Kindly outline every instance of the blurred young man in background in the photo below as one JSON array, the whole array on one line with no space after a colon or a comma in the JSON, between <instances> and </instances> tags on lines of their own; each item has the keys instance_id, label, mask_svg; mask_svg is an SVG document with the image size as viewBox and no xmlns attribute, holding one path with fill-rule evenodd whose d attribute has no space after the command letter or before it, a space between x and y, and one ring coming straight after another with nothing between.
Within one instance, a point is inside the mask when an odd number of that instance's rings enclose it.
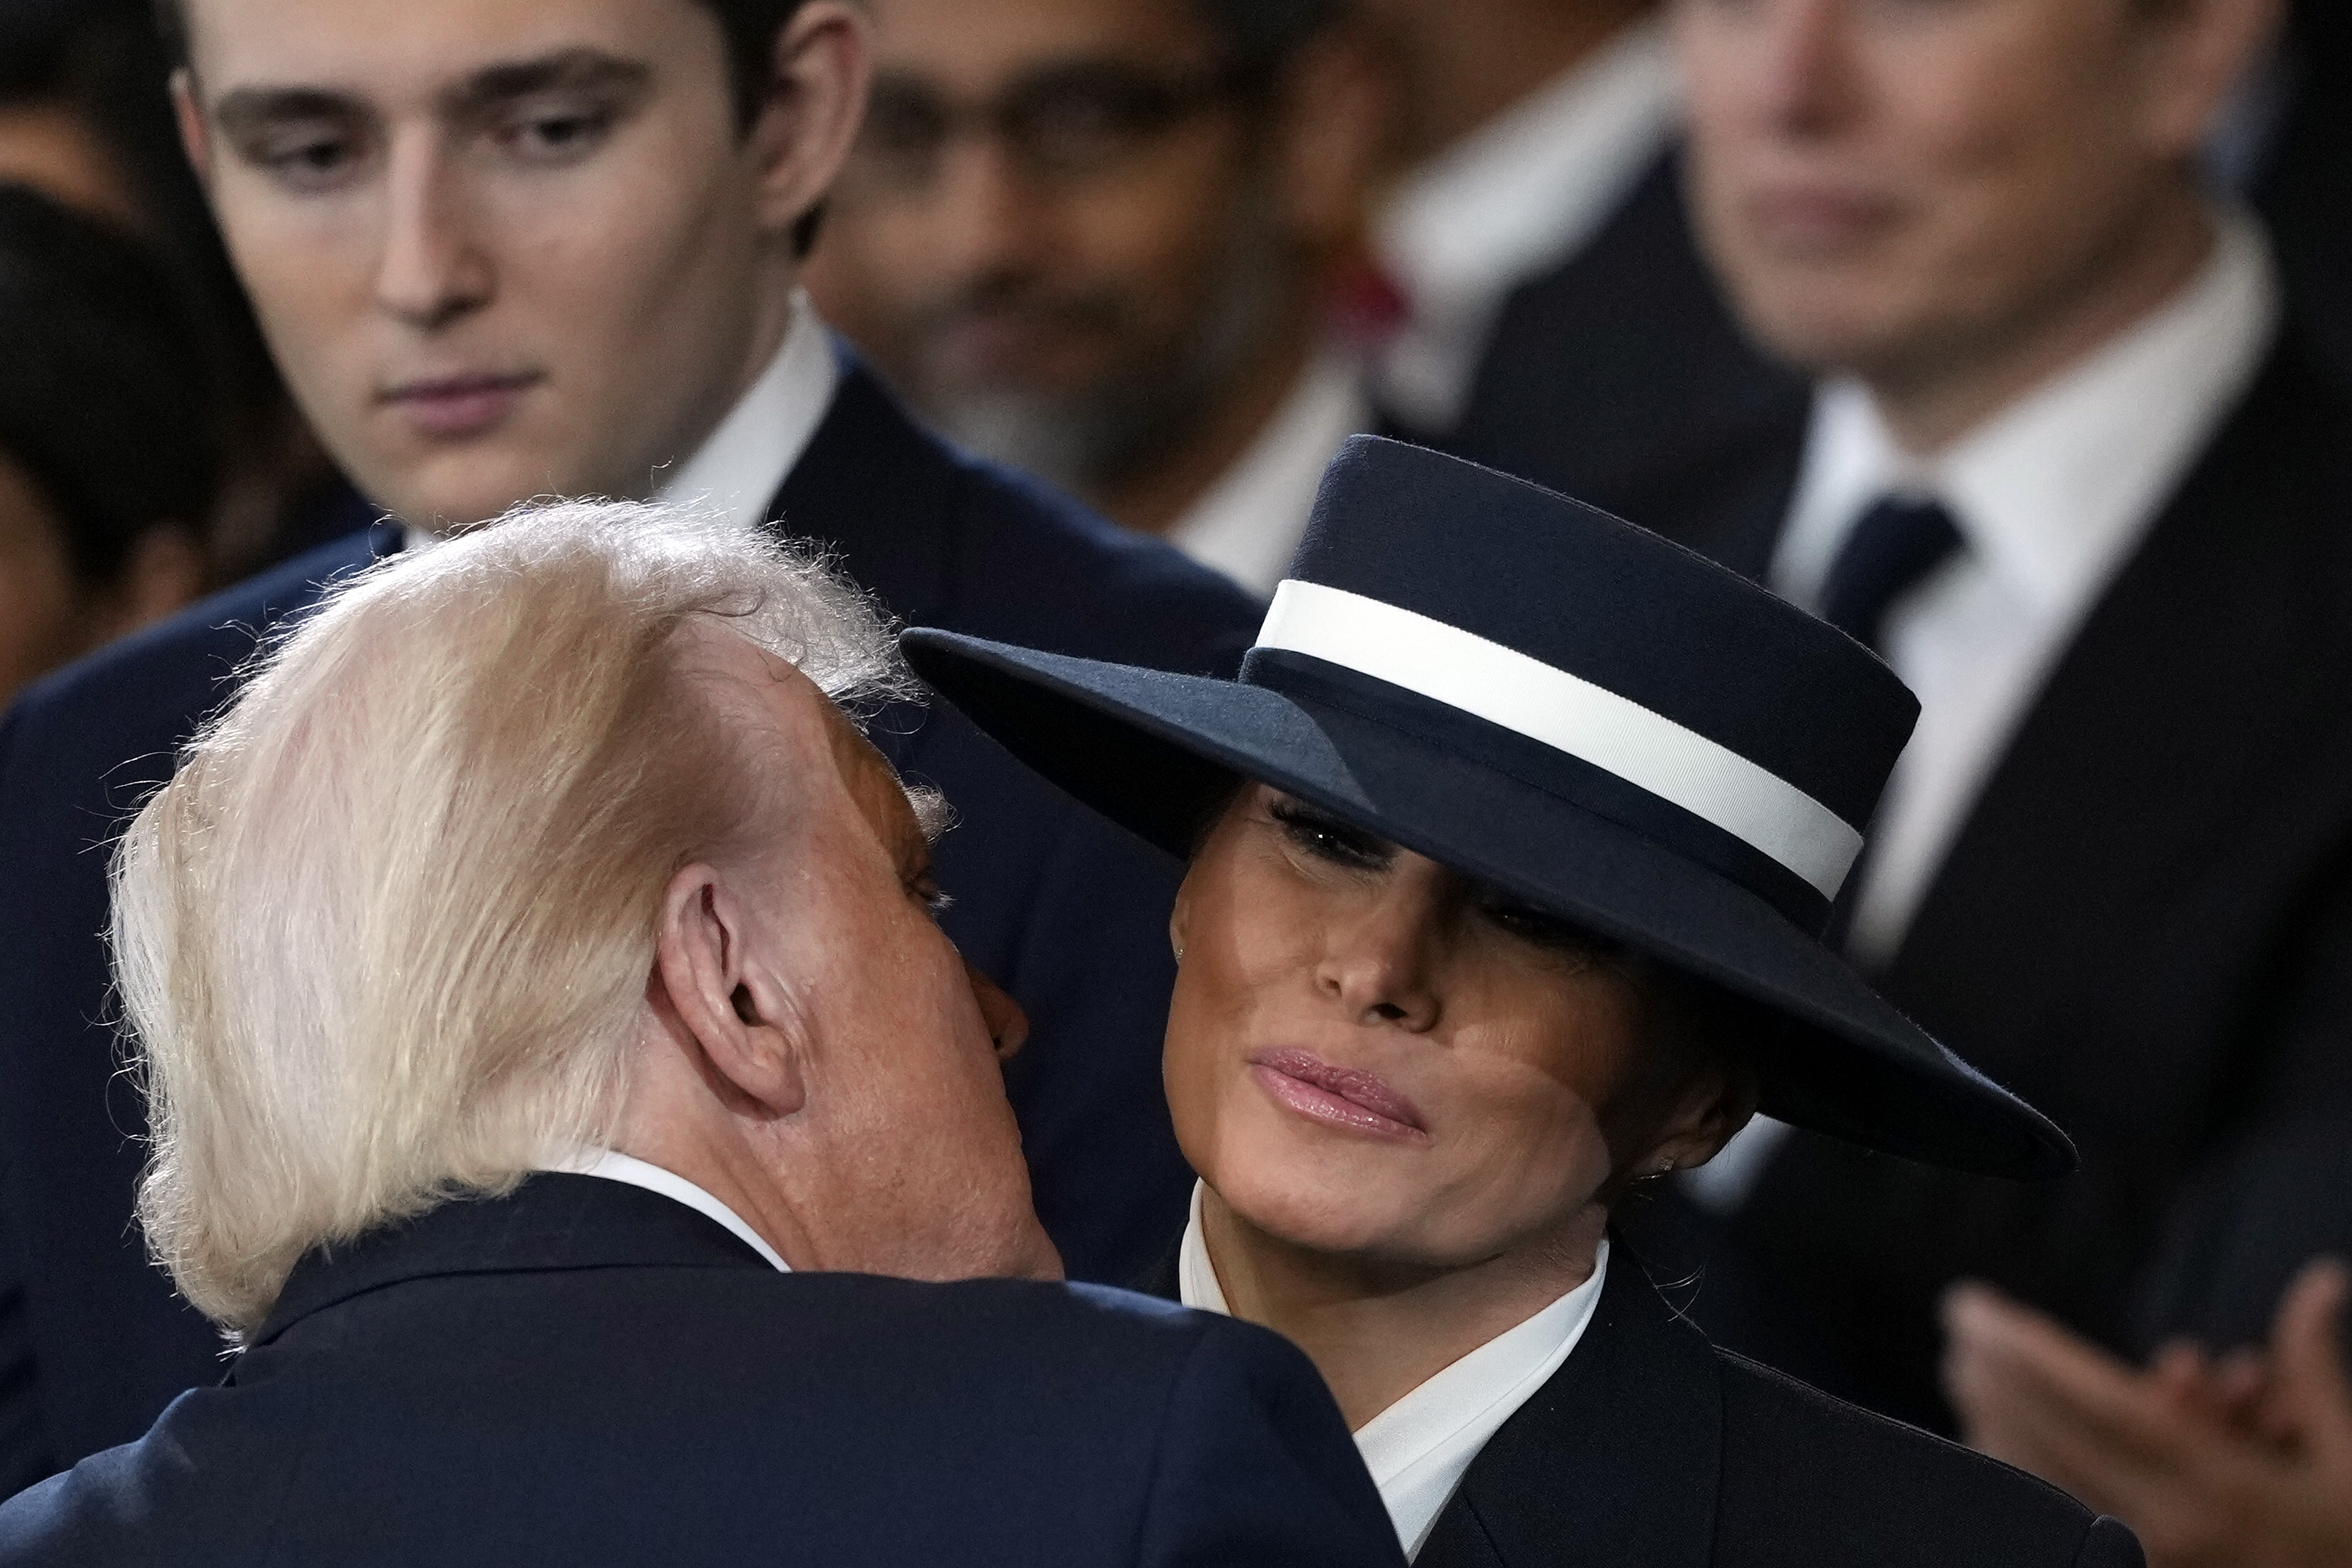
<instances>
[{"instance_id":1,"label":"blurred young man in background","mask_svg":"<svg viewBox=\"0 0 2352 1568\"><path fill-rule=\"evenodd\" d=\"M736 524L817 538L900 619L1189 670L1232 666L1256 621L1246 598L1161 544L1129 537L1028 482L956 454L918 429L864 370L843 363L797 285L800 257L863 115L868 70L865 13L835 0L189 0L165 9L185 48L175 90L184 138L288 384L343 470L394 520L341 540L28 689L0 730L0 1218L14 1234L22 1310L0 1324L0 1401L47 1466L137 1435L180 1388L215 1376L211 1332L146 1266L130 1217L140 1110L115 1078L105 971L102 841L187 739L258 633L313 602L320 581L549 492L696 500ZM1075 1276L1123 1278L1181 1217L1187 1180L1159 1089L1158 1047L1172 972L1163 924L1175 878L1149 850L1094 825L950 717L880 726L891 760L911 778L946 787L975 833L950 835L939 856L951 938L1020 997L1035 1030L1010 1079L1042 1215Z\"/></svg>"},{"instance_id":2,"label":"blurred young man in background","mask_svg":"<svg viewBox=\"0 0 2352 1568\"><path fill-rule=\"evenodd\" d=\"M1064 484L1128 527L1160 535L1260 595L1270 594L1297 543L1325 463L1371 418L1351 362L1326 335L1327 289L1336 255L1357 237L1382 101L1356 28L1340 26L1328 0L878 0L874 105L831 208L811 279L818 301L926 416L960 442Z\"/></svg>"}]
</instances>

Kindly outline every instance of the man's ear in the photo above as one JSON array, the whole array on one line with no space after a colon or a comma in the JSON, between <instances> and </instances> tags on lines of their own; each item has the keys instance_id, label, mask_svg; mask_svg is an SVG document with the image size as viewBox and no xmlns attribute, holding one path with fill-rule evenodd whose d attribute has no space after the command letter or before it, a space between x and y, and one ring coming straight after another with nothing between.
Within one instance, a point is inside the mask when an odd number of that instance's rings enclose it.
<instances>
[{"instance_id":1,"label":"man's ear","mask_svg":"<svg viewBox=\"0 0 2352 1568\"><path fill-rule=\"evenodd\" d=\"M183 66L173 72L168 84L181 147L199 183L209 189L211 164L210 135L191 69Z\"/></svg>"},{"instance_id":2,"label":"man's ear","mask_svg":"<svg viewBox=\"0 0 2352 1568\"><path fill-rule=\"evenodd\" d=\"M823 200L846 160L865 115L871 68L870 23L863 10L842 0L805 0L777 38L770 89L751 129L750 137L760 181L760 210L763 225L779 233L789 230Z\"/></svg>"},{"instance_id":3,"label":"man's ear","mask_svg":"<svg viewBox=\"0 0 2352 1568\"><path fill-rule=\"evenodd\" d=\"M743 910L717 869L698 862L677 872L667 888L656 937L654 984L701 1059L698 1064L715 1093L742 1109L767 1118L792 1115L805 1104L804 1058L807 1043L798 1019L766 972L751 962Z\"/></svg>"},{"instance_id":4,"label":"man's ear","mask_svg":"<svg viewBox=\"0 0 2352 1568\"><path fill-rule=\"evenodd\" d=\"M2148 13L2139 23L2151 79L2146 101L2147 134L2159 153L2180 157L2192 156L2208 141L2223 109L2275 40L2284 20L2280 0L2172 0L2168 4L2139 7Z\"/></svg>"},{"instance_id":5,"label":"man's ear","mask_svg":"<svg viewBox=\"0 0 2352 1568\"><path fill-rule=\"evenodd\" d=\"M1299 47L1284 69L1279 100L1281 121L1276 170L1284 215L1291 233L1308 247L1323 250L1356 238L1365 217L1366 195L1391 115L1391 86L1360 26L1342 22Z\"/></svg>"}]
</instances>

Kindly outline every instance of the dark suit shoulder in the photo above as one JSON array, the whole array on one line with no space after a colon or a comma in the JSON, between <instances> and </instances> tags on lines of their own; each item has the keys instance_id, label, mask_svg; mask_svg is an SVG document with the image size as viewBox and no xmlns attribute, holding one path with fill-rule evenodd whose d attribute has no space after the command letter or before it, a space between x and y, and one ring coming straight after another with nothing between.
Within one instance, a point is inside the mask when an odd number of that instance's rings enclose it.
<instances>
[{"instance_id":1,"label":"dark suit shoulder","mask_svg":"<svg viewBox=\"0 0 2352 1568\"><path fill-rule=\"evenodd\" d=\"M934 1285L856 1275L781 1274L713 1256L657 1266L551 1267L392 1279L303 1316L240 1361L230 1385L184 1394L142 1442L98 1456L0 1508L0 1565L160 1562L198 1565L262 1560L509 1564L610 1561L722 1563L772 1559L779 1541L810 1562L1394 1563L1392 1535L1335 1408L1298 1352L1263 1331L1108 1289L994 1280Z\"/></svg>"},{"instance_id":2,"label":"dark suit shoulder","mask_svg":"<svg viewBox=\"0 0 2352 1568\"><path fill-rule=\"evenodd\" d=\"M141 629L31 684L16 699L8 761L37 747L61 743L106 751L119 734L146 744L175 745L226 690L224 683L270 625L315 603L325 583L370 564L376 555L377 532L371 530L345 536L215 594L158 623ZM166 739L152 733L158 726L175 731Z\"/></svg>"},{"instance_id":3,"label":"dark suit shoulder","mask_svg":"<svg viewBox=\"0 0 2352 1568\"><path fill-rule=\"evenodd\" d=\"M1737 1354L1718 1350L1723 1403L1723 1449L1716 1560L1753 1563L1789 1561L1906 1563L1910 1568L1986 1564L2138 1565L2142 1557L2128 1531L2039 1479L1909 1426L1867 1412Z\"/></svg>"},{"instance_id":4,"label":"dark suit shoulder","mask_svg":"<svg viewBox=\"0 0 2352 1568\"><path fill-rule=\"evenodd\" d=\"M1119 528L1028 475L956 453L962 498L954 606L977 636L992 636L981 622L1052 637L1065 651L1089 657L1201 672L1230 673L1253 637L1262 616L1260 605L1228 580L1193 562L1168 544ZM1041 605L1053 607L1050 620L1038 616Z\"/></svg>"}]
</instances>

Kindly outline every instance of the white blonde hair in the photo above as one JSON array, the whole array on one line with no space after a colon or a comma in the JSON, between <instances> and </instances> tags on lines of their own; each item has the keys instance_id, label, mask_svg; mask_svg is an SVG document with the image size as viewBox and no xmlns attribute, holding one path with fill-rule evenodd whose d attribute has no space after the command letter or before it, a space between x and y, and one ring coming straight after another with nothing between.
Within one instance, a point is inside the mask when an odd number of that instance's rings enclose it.
<instances>
[{"instance_id":1,"label":"white blonde hair","mask_svg":"<svg viewBox=\"0 0 2352 1568\"><path fill-rule=\"evenodd\" d=\"M650 970L659 899L675 870L736 831L758 790L713 705L674 679L680 629L707 616L794 666L844 706L908 695L911 685L874 609L814 552L656 504L564 500L523 508L460 539L387 561L333 587L320 609L258 653L235 701L185 749L173 780L143 806L115 853L111 937L119 987L148 1100L152 1149L138 1203L151 1249L192 1302L236 1337L257 1328L299 1256L468 1193L493 1193L608 1134L625 1091L625 1052Z\"/></svg>"}]
</instances>

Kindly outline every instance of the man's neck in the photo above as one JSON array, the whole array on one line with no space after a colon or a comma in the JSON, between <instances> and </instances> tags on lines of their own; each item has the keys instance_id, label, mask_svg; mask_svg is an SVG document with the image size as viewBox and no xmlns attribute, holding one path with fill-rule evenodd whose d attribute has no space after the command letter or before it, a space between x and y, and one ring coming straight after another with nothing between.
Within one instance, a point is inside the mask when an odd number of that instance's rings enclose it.
<instances>
[{"instance_id":1,"label":"man's neck","mask_svg":"<svg viewBox=\"0 0 2352 1568\"><path fill-rule=\"evenodd\" d=\"M1588 0L1562 5L1559 0L1463 0L1452 6L1411 6L1411 19L1397 18L1392 39L1408 82L1400 153L1409 163L1419 163L1449 148L1511 107L1580 65L1628 25L1653 10L1652 0Z\"/></svg>"},{"instance_id":2,"label":"man's neck","mask_svg":"<svg viewBox=\"0 0 2352 1568\"><path fill-rule=\"evenodd\" d=\"M1197 420L1193 428L1147 468L1110 484L1090 489L1086 499L1108 519L1130 530L1157 535L1168 532L1247 453L1292 394L1315 348L1312 312L1302 304L1284 331L1274 335L1269 351L1260 355L1228 394Z\"/></svg>"},{"instance_id":3,"label":"man's neck","mask_svg":"<svg viewBox=\"0 0 2352 1568\"><path fill-rule=\"evenodd\" d=\"M2088 358L2167 305L2195 279L2217 240L2210 212L2192 190L2185 188L2159 205L2093 277L2063 292L2049 307L2012 331L1982 334L1979 343L1956 353L1942 350L1904 363L1856 368L1890 434L1909 457L1927 460L1943 452L2038 386Z\"/></svg>"},{"instance_id":4,"label":"man's neck","mask_svg":"<svg viewBox=\"0 0 2352 1568\"><path fill-rule=\"evenodd\" d=\"M1452 1363L1535 1315L1591 1278L1606 1225L1606 1210L1593 1205L1552 1236L1465 1268L1445 1268L1322 1253L1291 1245L1249 1224L1211 1189L1202 1192L1202 1230L1232 1315L1276 1330L1300 1347L1321 1372L1351 1430L1356 1430Z\"/></svg>"}]
</instances>

